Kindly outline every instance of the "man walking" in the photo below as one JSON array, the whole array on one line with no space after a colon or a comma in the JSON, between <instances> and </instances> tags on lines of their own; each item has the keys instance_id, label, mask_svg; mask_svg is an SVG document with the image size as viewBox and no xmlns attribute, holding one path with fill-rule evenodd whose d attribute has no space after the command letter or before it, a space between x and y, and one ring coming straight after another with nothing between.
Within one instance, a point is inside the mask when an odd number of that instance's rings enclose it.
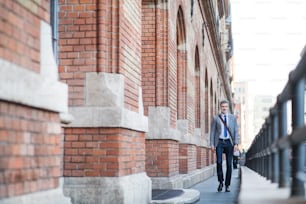
<instances>
[{"instance_id":1,"label":"man walking","mask_svg":"<svg viewBox=\"0 0 306 204\"><path fill-rule=\"evenodd\" d=\"M226 168L225 188L225 192L231 192L229 187L231 183L233 153L234 149L238 149L237 145L238 143L238 128L237 121L236 117L228 112L229 106L229 102L226 100L222 100L220 103L221 114L215 115L211 124L210 141L211 148L216 151L217 163L217 173L219 184L218 188L218 192L222 191L224 179L223 171L222 166L222 154L225 153L226 157Z\"/></svg>"}]
</instances>

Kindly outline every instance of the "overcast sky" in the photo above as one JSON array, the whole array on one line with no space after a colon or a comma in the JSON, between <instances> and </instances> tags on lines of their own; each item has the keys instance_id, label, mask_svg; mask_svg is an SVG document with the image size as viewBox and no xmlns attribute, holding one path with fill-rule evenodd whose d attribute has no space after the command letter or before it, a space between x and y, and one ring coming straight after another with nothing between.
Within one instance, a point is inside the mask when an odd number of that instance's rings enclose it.
<instances>
[{"instance_id":1,"label":"overcast sky","mask_svg":"<svg viewBox=\"0 0 306 204\"><path fill-rule=\"evenodd\" d=\"M289 72L294 69L300 58L300 54L306 43L306 0L231 0L232 20L232 28L234 44L234 59L235 81L250 81L252 94L266 94L277 95L282 91L288 79Z\"/></svg>"}]
</instances>

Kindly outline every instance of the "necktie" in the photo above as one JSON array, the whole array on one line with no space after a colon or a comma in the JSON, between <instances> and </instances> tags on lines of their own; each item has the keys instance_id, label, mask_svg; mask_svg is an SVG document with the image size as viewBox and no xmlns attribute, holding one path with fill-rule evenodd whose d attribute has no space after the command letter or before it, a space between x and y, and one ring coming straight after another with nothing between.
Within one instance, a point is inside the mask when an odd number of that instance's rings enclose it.
<instances>
[{"instance_id":1,"label":"necktie","mask_svg":"<svg viewBox=\"0 0 306 204\"><path fill-rule=\"evenodd\" d=\"M227 137L227 129L225 125L224 128L224 137ZM227 119L225 114L224 116L224 121L227 126Z\"/></svg>"}]
</instances>

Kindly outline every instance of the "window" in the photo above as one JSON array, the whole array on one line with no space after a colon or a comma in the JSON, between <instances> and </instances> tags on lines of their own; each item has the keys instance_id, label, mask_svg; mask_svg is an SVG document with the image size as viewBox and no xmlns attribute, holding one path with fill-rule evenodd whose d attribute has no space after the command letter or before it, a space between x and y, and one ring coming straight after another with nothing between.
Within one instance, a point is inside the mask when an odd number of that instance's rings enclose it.
<instances>
[{"instance_id":1,"label":"window","mask_svg":"<svg viewBox=\"0 0 306 204\"><path fill-rule=\"evenodd\" d=\"M202 47L204 47L205 43L205 23L203 23L202 26Z\"/></svg>"},{"instance_id":2,"label":"window","mask_svg":"<svg viewBox=\"0 0 306 204\"><path fill-rule=\"evenodd\" d=\"M50 20L52 32L52 42L53 52L55 59L55 60L58 65L58 0L51 0L50 7Z\"/></svg>"},{"instance_id":3,"label":"window","mask_svg":"<svg viewBox=\"0 0 306 204\"><path fill-rule=\"evenodd\" d=\"M193 17L193 12L194 14L193 10L194 12L194 0L191 0L191 17Z\"/></svg>"}]
</instances>

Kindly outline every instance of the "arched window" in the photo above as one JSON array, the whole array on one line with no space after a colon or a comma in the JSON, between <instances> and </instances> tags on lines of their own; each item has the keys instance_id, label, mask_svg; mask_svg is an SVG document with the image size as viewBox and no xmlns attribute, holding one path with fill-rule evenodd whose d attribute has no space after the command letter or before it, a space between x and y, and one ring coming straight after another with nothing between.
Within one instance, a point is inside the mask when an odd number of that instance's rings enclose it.
<instances>
[{"instance_id":1,"label":"arched window","mask_svg":"<svg viewBox=\"0 0 306 204\"><path fill-rule=\"evenodd\" d=\"M186 119L187 112L186 107L187 88L186 81L186 60L187 56L186 51L186 38L185 25L183 12L181 7L180 6L178 11L177 18L177 22L176 26L177 30L177 119Z\"/></svg>"},{"instance_id":2,"label":"arched window","mask_svg":"<svg viewBox=\"0 0 306 204\"><path fill-rule=\"evenodd\" d=\"M211 79L210 84L210 118L212 118L214 114L214 99L213 88L213 84Z\"/></svg>"},{"instance_id":3,"label":"arched window","mask_svg":"<svg viewBox=\"0 0 306 204\"><path fill-rule=\"evenodd\" d=\"M206 67L205 74L205 133L208 133L209 131L209 93L208 78L207 68Z\"/></svg>"},{"instance_id":4,"label":"arched window","mask_svg":"<svg viewBox=\"0 0 306 204\"><path fill-rule=\"evenodd\" d=\"M195 114L195 128L200 128L200 111L201 113L200 106L200 73L200 69L199 52L198 47L196 47L195 54L195 68L194 72L195 94Z\"/></svg>"}]
</instances>

